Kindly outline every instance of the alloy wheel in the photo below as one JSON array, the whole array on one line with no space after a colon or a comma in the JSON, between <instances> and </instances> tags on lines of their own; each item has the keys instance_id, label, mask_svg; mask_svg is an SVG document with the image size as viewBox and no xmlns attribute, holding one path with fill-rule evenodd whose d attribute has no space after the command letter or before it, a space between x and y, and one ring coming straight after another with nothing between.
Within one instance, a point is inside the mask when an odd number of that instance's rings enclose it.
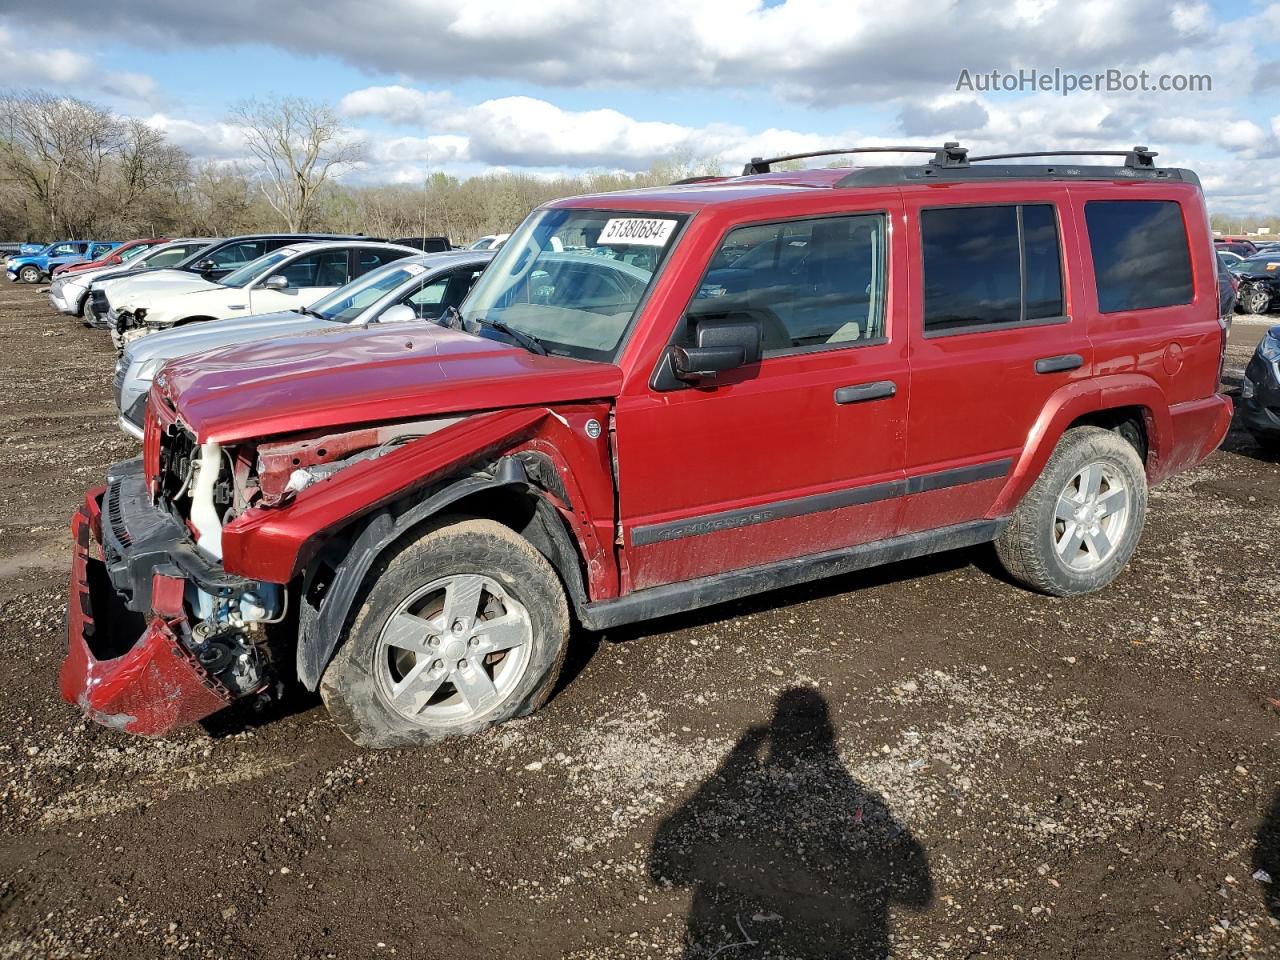
<instances>
[{"instance_id":1,"label":"alloy wheel","mask_svg":"<svg viewBox=\"0 0 1280 960\"><path fill-rule=\"evenodd\" d=\"M1119 472L1105 461L1094 461L1081 468L1064 487L1057 500L1054 523L1053 540L1056 553L1065 566L1076 572L1092 571L1109 560L1120 546L1128 527L1130 512L1130 492Z\"/></svg>"},{"instance_id":2,"label":"alloy wheel","mask_svg":"<svg viewBox=\"0 0 1280 960\"><path fill-rule=\"evenodd\" d=\"M494 580L478 574L460 574L432 581L402 602L382 629L375 650L375 678L382 697L396 713L413 723L460 724L478 720L494 711L519 684L529 664L534 634L528 611Z\"/></svg>"}]
</instances>

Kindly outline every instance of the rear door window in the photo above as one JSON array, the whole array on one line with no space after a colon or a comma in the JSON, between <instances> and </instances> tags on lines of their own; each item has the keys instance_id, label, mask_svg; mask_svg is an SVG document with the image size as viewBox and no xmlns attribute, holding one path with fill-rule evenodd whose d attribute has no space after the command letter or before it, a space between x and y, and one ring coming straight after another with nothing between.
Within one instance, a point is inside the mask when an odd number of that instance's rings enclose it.
<instances>
[{"instance_id":1,"label":"rear door window","mask_svg":"<svg viewBox=\"0 0 1280 960\"><path fill-rule=\"evenodd\" d=\"M361 248L356 251L358 259L355 276L360 276L376 268L412 255L406 251L381 249Z\"/></svg>"},{"instance_id":2,"label":"rear door window","mask_svg":"<svg viewBox=\"0 0 1280 960\"><path fill-rule=\"evenodd\" d=\"M1194 291L1188 240L1180 206L1176 201L1149 200L1118 200L1114 201L1089 201L1084 206L1093 263L1099 308L1104 313L1137 310L1188 304L1193 301Z\"/></svg>"},{"instance_id":3,"label":"rear door window","mask_svg":"<svg viewBox=\"0 0 1280 960\"><path fill-rule=\"evenodd\" d=\"M926 335L993 330L1024 322L1050 322L1065 317L1059 231L1055 208L1050 204L925 208L921 213L924 297L924 328Z\"/></svg>"},{"instance_id":4,"label":"rear door window","mask_svg":"<svg viewBox=\"0 0 1280 960\"><path fill-rule=\"evenodd\" d=\"M213 261L215 268L219 270L233 270L258 258L265 252L263 241L242 241L227 245L210 255L209 259Z\"/></svg>"}]
</instances>

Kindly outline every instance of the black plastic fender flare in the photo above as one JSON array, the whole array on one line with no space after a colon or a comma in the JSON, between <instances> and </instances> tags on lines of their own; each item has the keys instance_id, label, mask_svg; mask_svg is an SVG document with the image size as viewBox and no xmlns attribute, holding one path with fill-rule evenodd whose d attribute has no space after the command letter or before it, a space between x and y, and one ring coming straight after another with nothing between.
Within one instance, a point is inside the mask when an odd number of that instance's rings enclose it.
<instances>
[{"instance_id":1,"label":"black plastic fender flare","mask_svg":"<svg viewBox=\"0 0 1280 960\"><path fill-rule=\"evenodd\" d=\"M577 551L558 513L528 476L523 462L513 455L499 459L494 470L457 479L423 499L406 498L388 505L369 517L339 558L322 550L303 575L300 593L296 670L299 681L309 690L315 690L340 642L368 574L383 554L403 533L463 498L479 492L509 487L535 495L536 508L533 526L538 528L530 539L561 576L576 610L586 604L585 589ZM333 576L327 584L317 580L321 573L332 570ZM531 531L517 531L527 536Z\"/></svg>"}]
</instances>

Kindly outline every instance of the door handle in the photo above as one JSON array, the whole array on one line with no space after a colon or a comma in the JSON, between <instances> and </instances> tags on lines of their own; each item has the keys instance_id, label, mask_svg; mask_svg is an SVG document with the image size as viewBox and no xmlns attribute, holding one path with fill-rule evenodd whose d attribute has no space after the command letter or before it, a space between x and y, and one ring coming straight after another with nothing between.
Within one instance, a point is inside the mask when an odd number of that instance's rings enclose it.
<instances>
[{"instance_id":1,"label":"door handle","mask_svg":"<svg viewBox=\"0 0 1280 960\"><path fill-rule=\"evenodd\" d=\"M1035 363L1035 372L1041 374L1068 371L1078 369L1085 363L1082 355L1070 354L1037 359Z\"/></svg>"},{"instance_id":2,"label":"door handle","mask_svg":"<svg viewBox=\"0 0 1280 960\"><path fill-rule=\"evenodd\" d=\"M896 382L889 380L885 380L837 388L834 393L835 404L841 405L891 397L896 394Z\"/></svg>"}]
</instances>

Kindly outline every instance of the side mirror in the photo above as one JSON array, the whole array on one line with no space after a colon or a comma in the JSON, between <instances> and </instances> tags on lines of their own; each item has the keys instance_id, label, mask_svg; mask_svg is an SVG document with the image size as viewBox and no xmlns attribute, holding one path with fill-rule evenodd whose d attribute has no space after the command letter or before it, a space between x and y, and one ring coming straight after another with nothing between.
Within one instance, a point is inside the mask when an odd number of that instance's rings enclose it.
<instances>
[{"instance_id":1,"label":"side mirror","mask_svg":"<svg viewBox=\"0 0 1280 960\"><path fill-rule=\"evenodd\" d=\"M197 263L197 270L202 274L210 273L216 271L216 265L214 261L210 259L206 259Z\"/></svg>"},{"instance_id":2,"label":"side mirror","mask_svg":"<svg viewBox=\"0 0 1280 960\"><path fill-rule=\"evenodd\" d=\"M378 318L379 323L394 323L414 321L420 319L413 307L406 304L397 304L385 309Z\"/></svg>"},{"instance_id":3,"label":"side mirror","mask_svg":"<svg viewBox=\"0 0 1280 960\"><path fill-rule=\"evenodd\" d=\"M670 353L673 370L679 379L689 381L713 378L716 374L759 362L762 355L762 330L760 322L752 317L725 320L703 321L696 325L696 346L673 346Z\"/></svg>"},{"instance_id":4,"label":"side mirror","mask_svg":"<svg viewBox=\"0 0 1280 960\"><path fill-rule=\"evenodd\" d=\"M269 276L262 284L264 289L275 291L286 291L290 286L289 280L282 273Z\"/></svg>"}]
</instances>

